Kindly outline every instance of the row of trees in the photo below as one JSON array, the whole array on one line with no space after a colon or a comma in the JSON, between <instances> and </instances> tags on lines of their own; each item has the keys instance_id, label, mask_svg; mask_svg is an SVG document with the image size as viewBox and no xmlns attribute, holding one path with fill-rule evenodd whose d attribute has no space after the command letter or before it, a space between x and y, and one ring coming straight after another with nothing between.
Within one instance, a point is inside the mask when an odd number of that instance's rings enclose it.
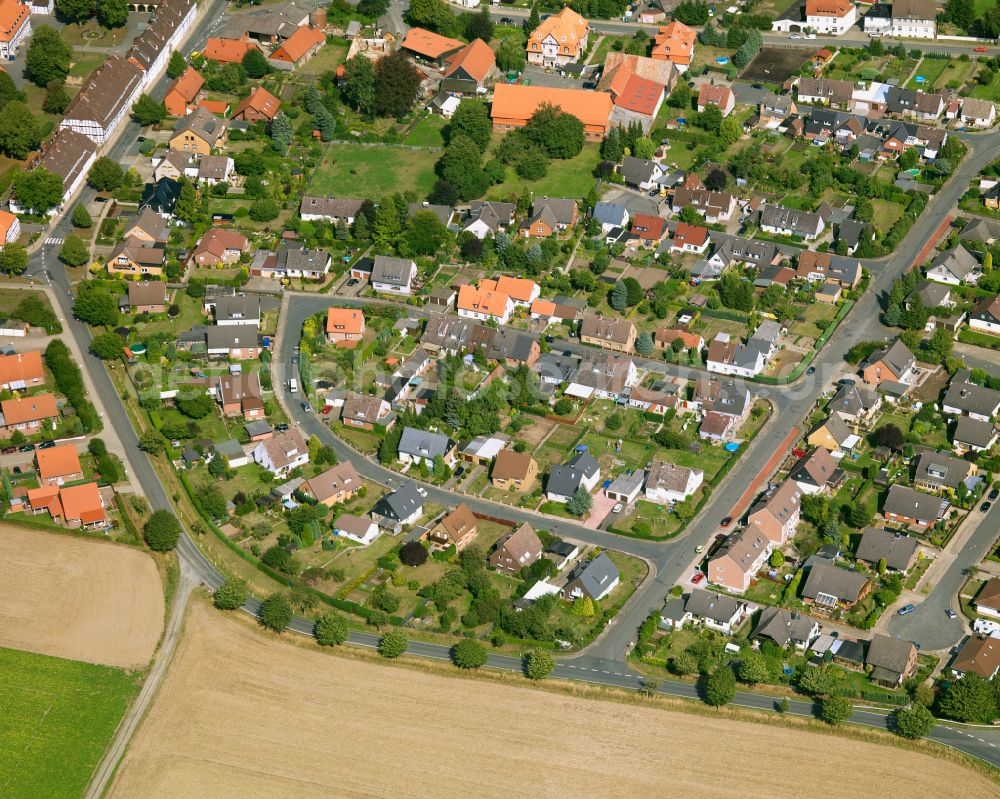
<instances>
[{"instance_id":1,"label":"row of trees","mask_svg":"<svg viewBox=\"0 0 1000 799\"><path fill-rule=\"evenodd\" d=\"M358 113L370 118L403 117L411 110L419 92L422 76L405 52L399 50L375 63L360 54L348 60L344 66L344 74L341 91L345 102Z\"/></svg>"},{"instance_id":2,"label":"row of trees","mask_svg":"<svg viewBox=\"0 0 1000 799\"><path fill-rule=\"evenodd\" d=\"M57 16L62 22L81 23L95 17L103 27L111 29L123 27L126 23L128 18L128 6L126 0L99 0L95 4L94 0L55 0L55 8Z\"/></svg>"}]
</instances>

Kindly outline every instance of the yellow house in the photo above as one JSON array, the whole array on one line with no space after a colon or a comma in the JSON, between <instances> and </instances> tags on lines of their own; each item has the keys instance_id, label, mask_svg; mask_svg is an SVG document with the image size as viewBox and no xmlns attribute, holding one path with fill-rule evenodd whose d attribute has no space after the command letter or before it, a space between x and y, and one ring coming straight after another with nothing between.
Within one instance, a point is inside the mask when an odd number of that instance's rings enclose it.
<instances>
[{"instance_id":1,"label":"yellow house","mask_svg":"<svg viewBox=\"0 0 1000 799\"><path fill-rule=\"evenodd\" d=\"M165 260L165 251L162 247L152 246L147 242L131 236L119 243L112 252L110 257L106 264L109 274L137 277L142 276L162 276Z\"/></svg>"},{"instance_id":2,"label":"yellow house","mask_svg":"<svg viewBox=\"0 0 1000 799\"><path fill-rule=\"evenodd\" d=\"M537 478L538 470L538 464L530 454L505 449L498 453L494 462L491 478L493 486L501 490L513 489L526 493L532 489Z\"/></svg>"},{"instance_id":3,"label":"yellow house","mask_svg":"<svg viewBox=\"0 0 1000 799\"><path fill-rule=\"evenodd\" d=\"M175 126L169 142L170 149L186 153L202 155L210 155L214 149L218 149L225 143L227 128L226 121L217 117L202 107L198 107L194 112L178 120Z\"/></svg>"},{"instance_id":4,"label":"yellow house","mask_svg":"<svg viewBox=\"0 0 1000 799\"><path fill-rule=\"evenodd\" d=\"M807 437L807 443L814 447L822 447L831 452L840 451L851 446L851 440L857 438L852 433L849 427L837 416L832 416L818 424L812 429Z\"/></svg>"}]
</instances>

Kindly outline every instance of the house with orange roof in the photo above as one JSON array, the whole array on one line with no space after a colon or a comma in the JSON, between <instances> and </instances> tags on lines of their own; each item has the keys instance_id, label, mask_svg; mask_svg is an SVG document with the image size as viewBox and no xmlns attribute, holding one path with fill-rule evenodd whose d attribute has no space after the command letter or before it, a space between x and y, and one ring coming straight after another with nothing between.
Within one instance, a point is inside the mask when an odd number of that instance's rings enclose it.
<instances>
[{"instance_id":1,"label":"house with orange roof","mask_svg":"<svg viewBox=\"0 0 1000 799\"><path fill-rule=\"evenodd\" d=\"M679 72L686 72L692 62L695 50L696 32L691 28L676 20L669 24L661 27L654 40L651 56L654 60L667 61L672 62Z\"/></svg>"},{"instance_id":2,"label":"house with orange roof","mask_svg":"<svg viewBox=\"0 0 1000 799\"><path fill-rule=\"evenodd\" d=\"M21 390L40 385L45 381L41 353L37 351L29 351L0 357L0 390Z\"/></svg>"},{"instance_id":3,"label":"house with orange roof","mask_svg":"<svg viewBox=\"0 0 1000 799\"><path fill-rule=\"evenodd\" d=\"M496 71L496 64L494 52L483 39L475 39L457 52L445 58L445 67L443 73L443 78L448 81L454 81L475 83L476 87L483 87Z\"/></svg>"},{"instance_id":4,"label":"house with orange roof","mask_svg":"<svg viewBox=\"0 0 1000 799\"><path fill-rule=\"evenodd\" d=\"M229 111L231 105L226 101L216 101L203 99L198 102L198 108L203 108L213 114L221 116L225 116Z\"/></svg>"},{"instance_id":5,"label":"house with orange roof","mask_svg":"<svg viewBox=\"0 0 1000 799\"><path fill-rule=\"evenodd\" d=\"M843 35L853 28L857 21L857 9L851 0L807 0L804 4L797 4L790 7L783 18L772 21L772 31L791 33L803 33L808 28L821 35Z\"/></svg>"},{"instance_id":6,"label":"house with orange roof","mask_svg":"<svg viewBox=\"0 0 1000 799\"><path fill-rule=\"evenodd\" d=\"M567 6L558 13L548 17L530 34L527 45L527 59L529 63L549 67L560 67L579 61L588 44L589 24L585 18Z\"/></svg>"},{"instance_id":7,"label":"house with orange roof","mask_svg":"<svg viewBox=\"0 0 1000 799\"><path fill-rule=\"evenodd\" d=\"M666 220L658 216L647 214L636 213L632 218L632 226L631 231L641 239L644 243L656 242L660 241L666 233Z\"/></svg>"},{"instance_id":8,"label":"house with orange roof","mask_svg":"<svg viewBox=\"0 0 1000 799\"><path fill-rule=\"evenodd\" d=\"M550 104L580 119L584 126L585 138L589 141L601 142L607 134L612 108L612 96L606 92L501 83L495 86L491 114L494 131L507 131L523 127L543 104Z\"/></svg>"},{"instance_id":9,"label":"house with orange roof","mask_svg":"<svg viewBox=\"0 0 1000 799\"><path fill-rule=\"evenodd\" d=\"M733 92L728 86L716 85L704 83L700 85L697 103L698 111L702 112L709 107L718 107L724 118L733 112L735 106L735 96Z\"/></svg>"},{"instance_id":10,"label":"house with orange roof","mask_svg":"<svg viewBox=\"0 0 1000 799\"><path fill-rule=\"evenodd\" d=\"M257 87L248 97L243 99L235 108L232 115L233 119L249 122L263 121L268 122L274 119L280 107L280 101L263 87Z\"/></svg>"},{"instance_id":11,"label":"house with orange roof","mask_svg":"<svg viewBox=\"0 0 1000 799\"><path fill-rule=\"evenodd\" d=\"M411 28L406 34L401 44L401 48L410 52L423 59L441 64L446 57L464 48L465 44L458 40L443 36L422 28Z\"/></svg>"},{"instance_id":12,"label":"house with orange roof","mask_svg":"<svg viewBox=\"0 0 1000 799\"><path fill-rule=\"evenodd\" d=\"M0 437L10 437L15 431L19 431L24 435L29 436L40 431L44 423L57 418L59 413L54 395L50 394L44 394L35 396L5 400L0 403Z\"/></svg>"},{"instance_id":13,"label":"house with orange roof","mask_svg":"<svg viewBox=\"0 0 1000 799\"><path fill-rule=\"evenodd\" d=\"M497 290L506 293L511 299L515 307L519 306L528 307L540 294L540 287L532 280L525 278L518 278L502 275L495 281Z\"/></svg>"},{"instance_id":14,"label":"house with orange roof","mask_svg":"<svg viewBox=\"0 0 1000 799\"><path fill-rule=\"evenodd\" d=\"M484 321L492 320L502 325L508 322L514 309L513 303L509 295L497 289L495 281L485 280L480 282L480 286L464 285L459 288L457 307L459 316Z\"/></svg>"},{"instance_id":15,"label":"house with orange roof","mask_svg":"<svg viewBox=\"0 0 1000 799\"><path fill-rule=\"evenodd\" d=\"M20 222L17 216L5 210L0 210L0 250L5 244L17 241L21 232Z\"/></svg>"},{"instance_id":16,"label":"house with orange roof","mask_svg":"<svg viewBox=\"0 0 1000 799\"><path fill-rule=\"evenodd\" d=\"M19 48L31 34L31 12L29 6L16 0L0 0L0 57L4 60L14 60Z\"/></svg>"},{"instance_id":17,"label":"house with orange roof","mask_svg":"<svg viewBox=\"0 0 1000 799\"><path fill-rule=\"evenodd\" d=\"M666 96L666 90L663 84L637 75L632 75L627 81L621 93L616 96L614 102L615 106L652 119L656 117Z\"/></svg>"},{"instance_id":18,"label":"house with orange roof","mask_svg":"<svg viewBox=\"0 0 1000 799\"><path fill-rule=\"evenodd\" d=\"M330 307L327 312L326 331L327 340L335 344L339 347L354 347L361 341L366 329L364 316L362 311L358 309L342 308L336 308Z\"/></svg>"},{"instance_id":19,"label":"house with orange roof","mask_svg":"<svg viewBox=\"0 0 1000 799\"><path fill-rule=\"evenodd\" d=\"M90 482L79 485L61 488L59 494L59 499L62 507L64 523L70 527L82 527L86 529L97 529L108 525L108 519L99 488L96 482Z\"/></svg>"},{"instance_id":20,"label":"house with orange roof","mask_svg":"<svg viewBox=\"0 0 1000 799\"><path fill-rule=\"evenodd\" d=\"M322 47L326 40L325 34L320 29L304 25L299 28L270 54L268 58L270 64L275 68L280 70L289 71L305 63Z\"/></svg>"},{"instance_id":21,"label":"house with orange roof","mask_svg":"<svg viewBox=\"0 0 1000 799\"><path fill-rule=\"evenodd\" d=\"M78 454L74 444L65 444L42 450L36 450L35 454L39 479L43 485L58 485L83 479L84 475Z\"/></svg>"},{"instance_id":22,"label":"house with orange roof","mask_svg":"<svg viewBox=\"0 0 1000 799\"><path fill-rule=\"evenodd\" d=\"M203 52L204 58L221 63L241 63L250 49L258 49L256 44L251 41L245 34L243 38L236 39L209 37Z\"/></svg>"},{"instance_id":23,"label":"house with orange roof","mask_svg":"<svg viewBox=\"0 0 1000 799\"><path fill-rule=\"evenodd\" d=\"M681 222L676 226L671 244L671 252L678 252L703 254L707 249L709 242L708 229L702 226Z\"/></svg>"},{"instance_id":24,"label":"house with orange roof","mask_svg":"<svg viewBox=\"0 0 1000 799\"><path fill-rule=\"evenodd\" d=\"M704 348L704 339L700 335L682 330L678 329L667 329L661 328L656 331L654 335L654 345L656 348L663 349L671 348L674 341L679 339L682 343L683 349L692 350L699 352Z\"/></svg>"},{"instance_id":25,"label":"house with orange roof","mask_svg":"<svg viewBox=\"0 0 1000 799\"><path fill-rule=\"evenodd\" d=\"M164 103L168 114L172 116L183 116L193 110L195 101L205 82L203 76L190 65L182 75L178 77L165 96Z\"/></svg>"}]
</instances>

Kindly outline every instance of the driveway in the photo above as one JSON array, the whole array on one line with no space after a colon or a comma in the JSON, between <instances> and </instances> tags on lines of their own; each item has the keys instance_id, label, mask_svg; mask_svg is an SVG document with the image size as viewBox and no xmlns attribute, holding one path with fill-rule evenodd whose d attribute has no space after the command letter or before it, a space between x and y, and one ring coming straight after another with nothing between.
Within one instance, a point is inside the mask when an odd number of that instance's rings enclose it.
<instances>
[{"instance_id":1,"label":"driveway","mask_svg":"<svg viewBox=\"0 0 1000 799\"><path fill-rule=\"evenodd\" d=\"M613 507L618 501L609 497L600 489L598 493L593 495L590 514L583 523L587 527L594 529L599 529L603 520L610 514Z\"/></svg>"}]
</instances>

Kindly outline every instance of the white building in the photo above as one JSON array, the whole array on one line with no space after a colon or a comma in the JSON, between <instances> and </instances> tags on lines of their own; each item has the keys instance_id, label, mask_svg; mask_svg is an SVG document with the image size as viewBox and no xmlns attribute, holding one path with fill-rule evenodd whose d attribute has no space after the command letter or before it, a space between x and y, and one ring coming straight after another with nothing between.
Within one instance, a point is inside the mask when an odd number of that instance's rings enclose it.
<instances>
[{"instance_id":1,"label":"white building","mask_svg":"<svg viewBox=\"0 0 1000 799\"><path fill-rule=\"evenodd\" d=\"M379 533L379 527L373 519L355 516L351 514L341 514L335 521L333 527L334 535L348 539L365 546L371 544L377 537Z\"/></svg>"},{"instance_id":2,"label":"white building","mask_svg":"<svg viewBox=\"0 0 1000 799\"><path fill-rule=\"evenodd\" d=\"M857 23L857 9L850 0L806 0L806 26L819 34L840 36L849 31Z\"/></svg>"},{"instance_id":3,"label":"white building","mask_svg":"<svg viewBox=\"0 0 1000 799\"><path fill-rule=\"evenodd\" d=\"M49 216L60 213L82 186L92 165L97 158L97 147L91 139L72 130L62 129L44 146L43 154L37 166L59 175L63 180L62 204L48 211ZM22 208L13 199L10 204L11 211L15 213L29 212L33 209Z\"/></svg>"},{"instance_id":4,"label":"white building","mask_svg":"<svg viewBox=\"0 0 1000 799\"><path fill-rule=\"evenodd\" d=\"M4 60L13 60L17 54L19 48L31 34L30 7L15 0L0 0L0 24L2 28L0 32L0 57Z\"/></svg>"},{"instance_id":5,"label":"white building","mask_svg":"<svg viewBox=\"0 0 1000 799\"><path fill-rule=\"evenodd\" d=\"M412 260L385 256L375 256L371 280L374 291L382 293L401 295L411 295L417 272L416 264Z\"/></svg>"},{"instance_id":6,"label":"white building","mask_svg":"<svg viewBox=\"0 0 1000 799\"><path fill-rule=\"evenodd\" d=\"M308 447L303 437L296 431L290 431L278 433L271 438L259 442L252 452L254 462L269 471L277 477L282 477L297 468L303 466L309 462Z\"/></svg>"},{"instance_id":7,"label":"white building","mask_svg":"<svg viewBox=\"0 0 1000 799\"><path fill-rule=\"evenodd\" d=\"M671 504L684 500L693 495L703 483L705 473L701 470L692 469L661 461L654 461L648 471L646 479L645 492L645 498L649 501L662 505Z\"/></svg>"},{"instance_id":8,"label":"white building","mask_svg":"<svg viewBox=\"0 0 1000 799\"><path fill-rule=\"evenodd\" d=\"M93 72L70 103L60 124L60 129L71 129L86 136L99 146L105 145L117 127L127 116L142 91L144 73L135 63L122 59L113 53L103 65Z\"/></svg>"}]
</instances>

